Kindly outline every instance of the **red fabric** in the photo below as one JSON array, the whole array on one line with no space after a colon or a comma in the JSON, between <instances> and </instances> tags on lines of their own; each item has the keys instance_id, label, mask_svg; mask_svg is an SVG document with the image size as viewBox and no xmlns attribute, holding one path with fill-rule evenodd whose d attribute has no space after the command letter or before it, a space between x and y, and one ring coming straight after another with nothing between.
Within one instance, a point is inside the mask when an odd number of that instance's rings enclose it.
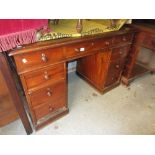
<instances>
[{"instance_id":1,"label":"red fabric","mask_svg":"<svg viewBox=\"0 0 155 155\"><path fill-rule=\"evenodd\" d=\"M16 32L23 31L31 29L39 29L45 26L47 27L48 23L48 20L46 19L38 19L40 20L36 19L0 19L0 35L3 35Z\"/></svg>"},{"instance_id":2,"label":"red fabric","mask_svg":"<svg viewBox=\"0 0 155 155\"><path fill-rule=\"evenodd\" d=\"M44 19L8 19L1 19L0 22L0 52L5 51L7 51L16 47L19 45L22 45L36 42L36 33L38 29L44 28L45 31L48 27L48 20Z\"/></svg>"}]
</instances>

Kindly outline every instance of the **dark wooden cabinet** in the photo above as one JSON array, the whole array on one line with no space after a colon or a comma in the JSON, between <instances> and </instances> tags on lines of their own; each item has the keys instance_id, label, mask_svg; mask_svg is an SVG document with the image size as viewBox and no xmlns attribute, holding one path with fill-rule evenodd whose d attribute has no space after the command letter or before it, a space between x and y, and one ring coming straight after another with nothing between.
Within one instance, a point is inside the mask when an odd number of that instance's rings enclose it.
<instances>
[{"instance_id":1,"label":"dark wooden cabinet","mask_svg":"<svg viewBox=\"0 0 155 155\"><path fill-rule=\"evenodd\" d=\"M137 30L136 31L132 46L128 55L128 58L126 63L125 68L123 72L122 81L125 85L129 85L130 82L138 77L139 77L149 72L152 73L155 71L155 31L155 25L140 23L142 24L133 24L129 27L131 27ZM151 50L153 51L150 51Z\"/></svg>"},{"instance_id":2,"label":"dark wooden cabinet","mask_svg":"<svg viewBox=\"0 0 155 155\"><path fill-rule=\"evenodd\" d=\"M125 28L117 32L112 32L104 34L92 36L86 36L88 37L62 39L44 42L40 42L35 44L25 46L22 48L11 52L9 55L14 57L16 67L22 83L27 100L28 104L28 111L32 119L33 126L36 130L48 123L68 113L68 103L67 99L68 97L67 82L66 63L71 60L77 60L77 73L102 93L107 90L112 88L120 83L120 79L129 50L132 43L132 40L134 33L133 29Z\"/></svg>"}]
</instances>

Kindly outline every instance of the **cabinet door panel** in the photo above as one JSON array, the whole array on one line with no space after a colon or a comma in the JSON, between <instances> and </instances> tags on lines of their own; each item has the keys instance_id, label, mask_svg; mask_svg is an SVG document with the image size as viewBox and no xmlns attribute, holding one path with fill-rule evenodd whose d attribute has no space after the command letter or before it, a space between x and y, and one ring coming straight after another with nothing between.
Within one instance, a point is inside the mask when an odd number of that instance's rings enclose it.
<instances>
[{"instance_id":1,"label":"cabinet door panel","mask_svg":"<svg viewBox=\"0 0 155 155\"><path fill-rule=\"evenodd\" d=\"M111 51L107 50L106 51L104 50L97 54L86 57L79 60L77 64L77 71L81 76L92 84L96 88L100 91L102 91L104 87L104 84L107 73L109 60L110 60Z\"/></svg>"}]
</instances>

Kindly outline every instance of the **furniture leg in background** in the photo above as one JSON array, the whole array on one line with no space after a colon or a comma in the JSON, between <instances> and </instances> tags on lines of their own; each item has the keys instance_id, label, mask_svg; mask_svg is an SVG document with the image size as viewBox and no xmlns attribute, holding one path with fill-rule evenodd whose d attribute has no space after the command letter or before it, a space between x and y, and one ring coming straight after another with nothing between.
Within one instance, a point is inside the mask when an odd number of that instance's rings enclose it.
<instances>
[{"instance_id":1,"label":"furniture leg in background","mask_svg":"<svg viewBox=\"0 0 155 155\"><path fill-rule=\"evenodd\" d=\"M155 64L154 60L155 50L155 30L153 26L149 25L138 24L134 24L130 26L134 28L137 30L137 34L135 36L132 47L129 53L123 74L122 79L122 83L126 85L126 86L130 84L130 82L139 77L149 72L152 73L155 71Z\"/></svg>"}]
</instances>

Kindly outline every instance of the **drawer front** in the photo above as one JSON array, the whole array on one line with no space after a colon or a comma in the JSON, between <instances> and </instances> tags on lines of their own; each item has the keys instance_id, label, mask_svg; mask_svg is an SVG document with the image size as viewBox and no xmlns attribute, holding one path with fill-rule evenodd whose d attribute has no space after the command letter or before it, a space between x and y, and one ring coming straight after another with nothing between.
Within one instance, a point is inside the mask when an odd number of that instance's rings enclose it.
<instances>
[{"instance_id":1,"label":"drawer front","mask_svg":"<svg viewBox=\"0 0 155 155\"><path fill-rule=\"evenodd\" d=\"M121 73L122 73L124 66L125 61L123 58L122 60L118 60L110 63L110 64L106 80L105 86L108 86L113 84L119 81Z\"/></svg>"},{"instance_id":2,"label":"drawer front","mask_svg":"<svg viewBox=\"0 0 155 155\"><path fill-rule=\"evenodd\" d=\"M23 54L15 56L15 60L17 67L18 72L20 73L21 72L30 71L44 66L48 66L49 65L58 62L56 61L60 61L64 59L63 52L62 48L54 48L52 49L44 50L32 52L27 54Z\"/></svg>"},{"instance_id":3,"label":"drawer front","mask_svg":"<svg viewBox=\"0 0 155 155\"><path fill-rule=\"evenodd\" d=\"M91 52L105 48L107 48L111 46L112 46L112 38L108 38L106 39L99 39L95 41L91 41L83 43L78 43L66 46L65 49L65 54L66 58L74 57L87 54L87 53Z\"/></svg>"},{"instance_id":4,"label":"drawer front","mask_svg":"<svg viewBox=\"0 0 155 155\"><path fill-rule=\"evenodd\" d=\"M153 50L155 50L155 35L147 34L146 33L143 41L143 44L144 46Z\"/></svg>"},{"instance_id":5,"label":"drawer front","mask_svg":"<svg viewBox=\"0 0 155 155\"><path fill-rule=\"evenodd\" d=\"M28 90L37 86L50 84L60 80L63 79L65 79L66 75L65 74L65 64L61 63L63 64L54 65L54 67L47 67L43 69L41 69L38 71L30 72L24 75L24 77L26 84L27 90Z\"/></svg>"},{"instance_id":6,"label":"drawer front","mask_svg":"<svg viewBox=\"0 0 155 155\"><path fill-rule=\"evenodd\" d=\"M127 56L130 49L130 46L126 46L122 47L116 48L112 50L111 61L113 61L119 59L125 58Z\"/></svg>"},{"instance_id":7,"label":"drawer front","mask_svg":"<svg viewBox=\"0 0 155 155\"><path fill-rule=\"evenodd\" d=\"M53 101L54 102L48 102L37 107L33 108L33 112L36 119L37 120L38 120L54 112L55 112L61 108L67 107L66 106L66 98L64 97L62 97L58 99Z\"/></svg>"},{"instance_id":8,"label":"drawer front","mask_svg":"<svg viewBox=\"0 0 155 155\"><path fill-rule=\"evenodd\" d=\"M114 45L122 43L131 43L133 38L133 34L125 34L127 35L122 35L114 37L113 44L114 42Z\"/></svg>"},{"instance_id":9,"label":"drawer front","mask_svg":"<svg viewBox=\"0 0 155 155\"><path fill-rule=\"evenodd\" d=\"M60 97L66 96L67 89L65 81L63 81L55 84L42 89L32 92L29 95L32 108L33 107L40 105L43 103L49 102L50 100L51 104L54 100L61 98Z\"/></svg>"}]
</instances>

